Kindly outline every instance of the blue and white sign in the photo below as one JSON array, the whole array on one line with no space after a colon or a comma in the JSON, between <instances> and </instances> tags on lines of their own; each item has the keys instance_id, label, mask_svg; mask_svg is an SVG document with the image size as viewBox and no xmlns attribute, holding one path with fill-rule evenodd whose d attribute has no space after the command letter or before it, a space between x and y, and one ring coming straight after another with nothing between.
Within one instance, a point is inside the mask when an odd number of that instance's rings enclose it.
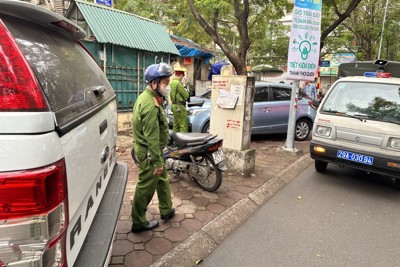
<instances>
[{"instance_id":1,"label":"blue and white sign","mask_svg":"<svg viewBox=\"0 0 400 267\"><path fill-rule=\"evenodd\" d=\"M320 62L320 67L330 67L330 61L328 60L324 60Z\"/></svg>"},{"instance_id":2,"label":"blue and white sign","mask_svg":"<svg viewBox=\"0 0 400 267\"><path fill-rule=\"evenodd\" d=\"M288 72L287 79L296 80L303 80L314 81L317 71L319 60L321 21L321 16L322 0L295 0L292 18L292 25L290 37L288 63Z\"/></svg>"},{"instance_id":3,"label":"blue and white sign","mask_svg":"<svg viewBox=\"0 0 400 267\"><path fill-rule=\"evenodd\" d=\"M112 0L96 0L94 1L98 4L105 5L111 7L112 7Z\"/></svg>"}]
</instances>

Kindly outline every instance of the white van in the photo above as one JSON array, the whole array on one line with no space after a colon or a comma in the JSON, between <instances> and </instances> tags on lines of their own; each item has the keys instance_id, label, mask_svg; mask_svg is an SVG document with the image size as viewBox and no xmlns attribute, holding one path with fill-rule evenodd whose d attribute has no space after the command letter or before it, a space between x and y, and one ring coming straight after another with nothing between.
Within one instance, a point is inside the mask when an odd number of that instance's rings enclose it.
<instances>
[{"instance_id":1,"label":"white van","mask_svg":"<svg viewBox=\"0 0 400 267\"><path fill-rule=\"evenodd\" d=\"M400 188L400 78L393 78L391 73L385 72L384 66L394 66L398 64L382 61L384 62L375 62L375 71L365 73L365 76L353 76L342 78L335 82L321 102L313 104L319 105L316 118L314 122L313 133L310 148L311 157L315 160L315 169L319 172L324 172L329 163L345 166L392 177L396 187ZM346 65L346 72L351 74L353 66L354 73L367 70L374 66L371 62L367 64L368 68L362 68L362 64L353 62L354 66Z\"/></svg>"}]
</instances>

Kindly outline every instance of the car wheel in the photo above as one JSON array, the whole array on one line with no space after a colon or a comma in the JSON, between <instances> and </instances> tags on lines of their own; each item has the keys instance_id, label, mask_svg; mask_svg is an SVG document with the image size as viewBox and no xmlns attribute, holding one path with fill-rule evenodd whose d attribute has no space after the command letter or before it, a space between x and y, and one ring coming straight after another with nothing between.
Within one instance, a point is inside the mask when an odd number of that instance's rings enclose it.
<instances>
[{"instance_id":1,"label":"car wheel","mask_svg":"<svg viewBox=\"0 0 400 267\"><path fill-rule=\"evenodd\" d=\"M325 172L327 167L328 163L323 161L315 160L315 168L317 172L321 172L321 173Z\"/></svg>"},{"instance_id":2,"label":"car wheel","mask_svg":"<svg viewBox=\"0 0 400 267\"><path fill-rule=\"evenodd\" d=\"M307 120L305 119L300 119L296 122L295 129L295 139L298 141L303 141L307 139L309 135L311 127L311 123Z\"/></svg>"},{"instance_id":3,"label":"car wheel","mask_svg":"<svg viewBox=\"0 0 400 267\"><path fill-rule=\"evenodd\" d=\"M210 124L208 121L204 126L202 130L202 133L209 133L210 131Z\"/></svg>"},{"instance_id":4,"label":"car wheel","mask_svg":"<svg viewBox=\"0 0 400 267\"><path fill-rule=\"evenodd\" d=\"M400 179L398 178L392 178L393 180L393 185L396 190L400 190Z\"/></svg>"}]
</instances>

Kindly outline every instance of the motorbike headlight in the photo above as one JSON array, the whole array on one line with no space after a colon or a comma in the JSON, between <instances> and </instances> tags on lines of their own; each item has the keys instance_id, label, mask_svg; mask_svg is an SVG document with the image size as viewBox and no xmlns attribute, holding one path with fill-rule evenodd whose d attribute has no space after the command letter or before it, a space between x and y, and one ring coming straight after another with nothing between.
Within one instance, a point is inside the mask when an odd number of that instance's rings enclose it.
<instances>
[{"instance_id":1,"label":"motorbike headlight","mask_svg":"<svg viewBox=\"0 0 400 267\"><path fill-rule=\"evenodd\" d=\"M208 109L190 109L189 111L189 115L191 116L195 116L200 113L205 111Z\"/></svg>"},{"instance_id":2,"label":"motorbike headlight","mask_svg":"<svg viewBox=\"0 0 400 267\"><path fill-rule=\"evenodd\" d=\"M388 142L388 146L393 149L400 150L400 138L390 137L392 138L389 138Z\"/></svg>"},{"instance_id":3,"label":"motorbike headlight","mask_svg":"<svg viewBox=\"0 0 400 267\"><path fill-rule=\"evenodd\" d=\"M332 133L332 128L330 127L318 125L315 132L315 135L322 137L330 138Z\"/></svg>"}]
</instances>

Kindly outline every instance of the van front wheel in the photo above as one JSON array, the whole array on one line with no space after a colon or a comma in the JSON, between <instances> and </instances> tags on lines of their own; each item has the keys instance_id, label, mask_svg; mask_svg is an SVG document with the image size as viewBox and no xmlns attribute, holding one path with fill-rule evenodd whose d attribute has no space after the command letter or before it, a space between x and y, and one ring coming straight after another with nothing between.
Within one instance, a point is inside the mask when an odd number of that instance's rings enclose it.
<instances>
[{"instance_id":1,"label":"van front wheel","mask_svg":"<svg viewBox=\"0 0 400 267\"><path fill-rule=\"evenodd\" d=\"M328 163L323 161L315 160L315 168L317 172L321 172L321 173L325 172L327 167Z\"/></svg>"}]
</instances>

